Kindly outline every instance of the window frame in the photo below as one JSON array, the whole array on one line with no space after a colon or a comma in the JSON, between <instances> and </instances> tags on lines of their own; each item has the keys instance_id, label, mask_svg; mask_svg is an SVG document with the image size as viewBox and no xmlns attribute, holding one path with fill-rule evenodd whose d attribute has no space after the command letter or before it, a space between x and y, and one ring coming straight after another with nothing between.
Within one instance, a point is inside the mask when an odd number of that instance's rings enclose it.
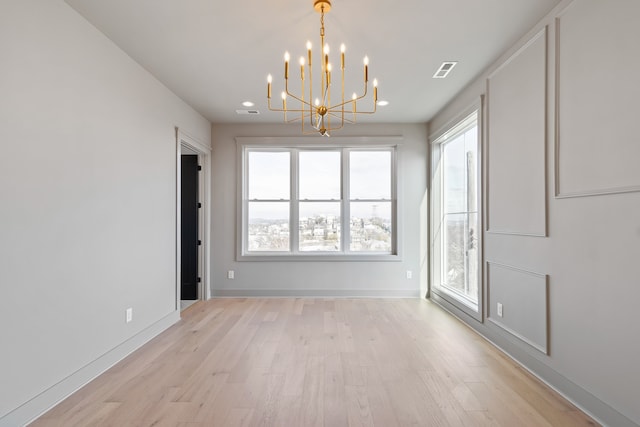
<instances>
[{"instance_id":1,"label":"window frame","mask_svg":"<svg viewBox=\"0 0 640 427\"><path fill-rule=\"evenodd\" d=\"M484 314L484 255L483 194L484 190L483 181L484 172L483 155L483 102L482 98L462 112L431 137L431 178L432 182L430 239L431 243L430 295L437 302L445 302L452 305L482 323ZM443 145L473 127L473 125L463 125L474 114L476 115L477 135L476 185L477 199L477 247L478 251L477 260L478 264L477 273L477 304L471 303L466 296L454 290L442 289L441 285L443 272L444 255L441 247L444 237L440 226L444 223L445 209L443 204L444 194L443 189L444 185L443 174L440 166L443 159Z\"/></svg>"},{"instance_id":2,"label":"window frame","mask_svg":"<svg viewBox=\"0 0 640 427\"><path fill-rule=\"evenodd\" d=\"M398 158L402 137L387 137L332 137L329 143L319 143L318 137L282 137L278 138L260 137L237 137L237 208L239 213L236 228L236 261L401 261L400 209L399 196ZM391 171L391 187L392 243L390 252L378 252L350 251L350 200L348 200L349 172L349 154L353 151L390 151ZM290 250L286 252L264 251L248 251L248 155L252 151L286 151L291 153L289 238ZM341 238L339 251L300 251L299 246L299 204L306 201L299 198L298 172L300 151L327 151L337 151L341 153L341 176L340 209ZM315 198L308 202L317 202Z\"/></svg>"}]
</instances>

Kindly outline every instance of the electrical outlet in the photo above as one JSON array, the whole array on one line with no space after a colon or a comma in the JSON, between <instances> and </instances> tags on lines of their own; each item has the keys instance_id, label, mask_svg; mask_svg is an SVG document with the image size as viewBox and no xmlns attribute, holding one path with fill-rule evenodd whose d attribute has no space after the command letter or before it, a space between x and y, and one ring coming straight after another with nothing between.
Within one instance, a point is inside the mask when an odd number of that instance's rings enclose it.
<instances>
[{"instance_id":1,"label":"electrical outlet","mask_svg":"<svg viewBox=\"0 0 640 427\"><path fill-rule=\"evenodd\" d=\"M125 321L126 323L130 323L132 321L133 315L133 309L131 308L127 308L125 314Z\"/></svg>"},{"instance_id":2,"label":"electrical outlet","mask_svg":"<svg viewBox=\"0 0 640 427\"><path fill-rule=\"evenodd\" d=\"M497 314L499 317L503 317L503 304L499 302L497 304Z\"/></svg>"},{"instance_id":3,"label":"electrical outlet","mask_svg":"<svg viewBox=\"0 0 640 427\"><path fill-rule=\"evenodd\" d=\"M412 272L411 270L407 270L406 273L406 278L408 279L412 279Z\"/></svg>"},{"instance_id":4,"label":"electrical outlet","mask_svg":"<svg viewBox=\"0 0 640 427\"><path fill-rule=\"evenodd\" d=\"M233 279L235 278L235 274L234 270L229 270L228 273L228 279Z\"/></svg>"}]
</instances>

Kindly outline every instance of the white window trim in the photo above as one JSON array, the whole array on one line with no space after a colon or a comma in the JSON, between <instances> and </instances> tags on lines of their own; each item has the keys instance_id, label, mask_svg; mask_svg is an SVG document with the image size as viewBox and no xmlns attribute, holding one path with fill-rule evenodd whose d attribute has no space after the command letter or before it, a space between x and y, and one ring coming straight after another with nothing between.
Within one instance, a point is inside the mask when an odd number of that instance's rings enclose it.
<instances>
[{"instance_id":1,"label":"white window trim","mask_svg":"<svg viewBox=\"0 0 640 427\"><path fill-rule=\"evenodd\" d=\"M449 140L452 136L460 133L459 126L473 114L477 112L478 142L478 158L477 163L478 171L477 175L478 183L478 219L479 225L478 246L479 250L478 269L478 301L476 306L465 300L466 298L456 298L453 291L449 291L436 285L440 278L435 276L433 265L435 245L433 234L429 238L433 242L430 257L431 262L430 285L431 296L437 303L441 300L452 305L478 321L482 323L484 316L484 230L483 219L484 205L483 200L484 186L483 181L484 173L483 138L484 130L483 96L480 99L465 109L458 115L437 131L430 136L430 150L441 150L441 145ZM432 219L443 215L441 210L436 212L434 206L438 206L442 209L441 202L435 203L432 198L430 210ZM432 197L442 197L442 188L432 192ZM432 228L430 234L435 232ZM442 186L442 179L439 180Z\"/></svg>"},{"instance_id":2,"label":"white window trim","mask_svg":"<svg viewBox=\"0 0 640 427\"><path fill-rule=\"evenodd\" d=\"M403 138L399 136L387 137L333 137L329 140L323 139L320 142L318 137L236 137L237 159L237 170L236 183L237 191L236 257L236 261L398 261L402 261L401 250L402 246L401 225L402 211L401 213L400 175L397 167ZM252 252L248 253L245 249L247 233L245 229L247 222L247 214L244 182L246 171L246 151L257 148L263 150L306 150L325 149L329 151L342 151L343 155L351 151L390 148L392 155L391 180L392 225L392 253L344 252L349 243L343 234L341 238L341 252L310 252L298 251L298 233L291 230L290 235L292 252L280 253L270 252L260 253ZM348 157L342 160L342 188L348 184ZM292 194L297 196L295 170L291 170L291 186ZM349 227L349 215L341 215L341 228ZM341 201L349 214L349 200L344 200L344 194L341 194ZM298 199L291 199L291 210L298 209ZM297 167L297 160L292 160L293 168ZM293 211L290 218L297 218Z\"/></svg>"}]
</instances>

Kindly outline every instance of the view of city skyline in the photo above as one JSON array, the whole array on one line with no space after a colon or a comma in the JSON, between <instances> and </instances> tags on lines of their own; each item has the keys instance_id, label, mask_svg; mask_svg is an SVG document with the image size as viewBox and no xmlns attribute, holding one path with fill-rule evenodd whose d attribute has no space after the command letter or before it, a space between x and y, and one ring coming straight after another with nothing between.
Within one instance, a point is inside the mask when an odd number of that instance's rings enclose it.
<instances>
[{"instance_id":1,"label":"view of city skyline","mask_svg":"<svg viewBox=\"0 0 640 427\"><path fill-rule=\"evenodd\" d=\"M388 149L351 151L337 150L262 151L258 150L248 152L246 192L249 199L246 203L247 215L247 251L291 251L291 234L294 221L298 222L298 251L303 252L371 251L388 253L392 251L393 210L392 197L392 151ZM348 233L343 233L342 215L349 215ZM347 156L348 175L343 177L343 162ZM345 235L349 236L346 245L341 242Z\"/></svg>"}]
</instances>

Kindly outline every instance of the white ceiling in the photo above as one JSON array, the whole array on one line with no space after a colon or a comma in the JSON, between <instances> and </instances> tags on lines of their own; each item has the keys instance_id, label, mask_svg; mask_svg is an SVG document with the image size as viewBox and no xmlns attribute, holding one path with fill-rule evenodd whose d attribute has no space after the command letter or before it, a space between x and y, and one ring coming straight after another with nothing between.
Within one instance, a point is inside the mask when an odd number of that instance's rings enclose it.
<instances>
[{"instance_id":1,"label":"white ceiling","mask_svg":"<svg viewBox=\"0 0 640 427\"><path fill-rule=\"evenodd\" d=\"M286 49L292 54L292 87L298 88L297 57L305 53L305 42L310 39L316 48L319 44L319 14L313 10L313 0L273 0L260 2L253 0L66 0L70 5L169 88L213 123L281 122L281 114L268 111L266 103L266 75L274 74L274 101L278 103L278 93L282 90L283 54ZM362 59L367 54L370 59L370 76L380 80L379 97L390 102L367 120L378 122L427 122L450 100L557 4L559 0L332 0L332 9L325 19L327 42L332 46L333 62L338 63L339 43L346 43L348 94L361 91ZM443 61L459 61L447 79L430 78ZM247 99L253 101L261 115L238 116L235 109L247 109L240 104Z\"/></svg>"}]
</instances>

